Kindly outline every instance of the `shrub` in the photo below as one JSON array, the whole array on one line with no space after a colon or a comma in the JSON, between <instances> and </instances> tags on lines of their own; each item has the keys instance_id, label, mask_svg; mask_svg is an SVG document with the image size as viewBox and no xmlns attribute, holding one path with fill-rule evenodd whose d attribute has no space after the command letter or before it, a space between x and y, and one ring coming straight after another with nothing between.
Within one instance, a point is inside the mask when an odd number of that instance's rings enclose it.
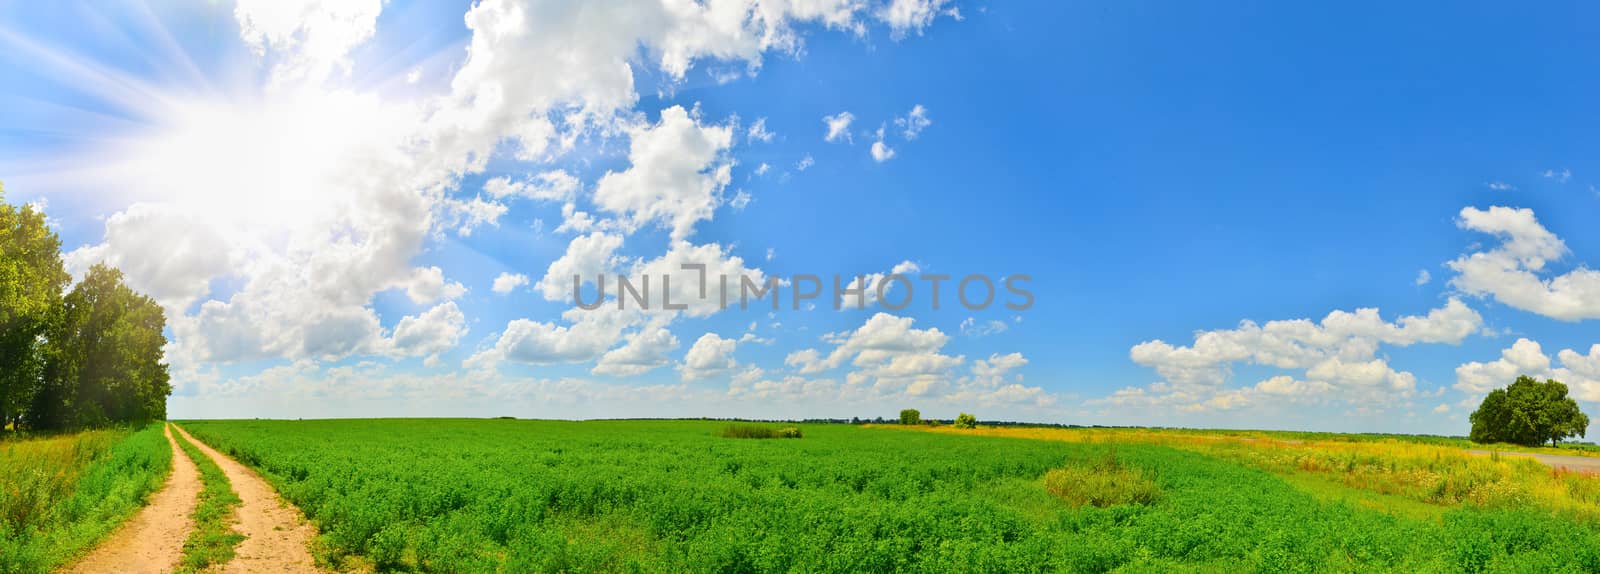
<instances>
[{"instance_id":1,"label":"shrub","mask_svg":"<svg viewBox=\"0 0 1600 574\"><path fill-rule=\"evenodd\" d=\"M1089 505L1100 507L1128 504L1152 504L1160 498L1160 490L1152 475L1138 468L1123 466L1112 452L1100 459L1089 463L1080 463L1048 471L1044 476L1045 490L1076 506Z\"/></svg>"},{"instance_id":2,"label":"shrub","mask_svg":"<svg viewBox=\"0 0 1600 574\"><path fill-rule=\"evenodd\" d=\"M717 436L728 438L748 438L759 439L782 438L801 438L802 434L798 427L785 427L776 429L761 425L737 423L724 427L716 432Z\"/></svg>"},{"instance_id":3,"label":"shrub","mask_svg":"<svg viewBox=\"0 0 1600 574\"><path fill-rule=\"evenodd\" d=\"M953 426L962 429L975 429L977 426L977 420L974 415L966 413L960 413L954 421Z\"/></svg>"}]
</instances>

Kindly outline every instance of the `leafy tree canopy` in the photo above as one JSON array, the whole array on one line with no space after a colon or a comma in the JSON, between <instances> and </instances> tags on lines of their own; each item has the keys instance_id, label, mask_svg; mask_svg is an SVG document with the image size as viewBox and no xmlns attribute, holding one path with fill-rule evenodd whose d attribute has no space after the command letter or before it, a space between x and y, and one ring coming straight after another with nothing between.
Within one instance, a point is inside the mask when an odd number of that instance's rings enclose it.
<instances>
[{"instance_id":1,"label":"leafy tree canopy","mask_svg":"<svg viewBox=\"0 0 1600 574\"><path fill-rule=\"evenodd\" d=\"M1502 442L1531 446L1547 443L1554 445L1563 439L1573 436L1583 437L1590 420L1579 408L1575 400L1569 397L1567 385L1553 379L1541 382L1530 376L1519 376L1517 380L1506 388L1494 390L1486 396L1480 406L1469 418L1472 424L1470 438L1473 442L1488 443Z\"/></svg>"}]
</instances>

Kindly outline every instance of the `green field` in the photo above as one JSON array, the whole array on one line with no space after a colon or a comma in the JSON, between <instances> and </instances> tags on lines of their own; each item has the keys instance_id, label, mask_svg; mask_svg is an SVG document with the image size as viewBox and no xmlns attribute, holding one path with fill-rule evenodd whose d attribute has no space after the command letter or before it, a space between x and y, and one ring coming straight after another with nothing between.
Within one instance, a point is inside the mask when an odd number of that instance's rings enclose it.
<instances>
[{"instance_id":1,"label":"green field","mask_svg":"<svg viewBox=\"0 0 1600 574\"><path fill-rule=\"evenodd\" d=\"M800 425L804 438L781 440L724 438L725 423L700 421L332 420L328 421L196 421L182 424L197 437L259 470L321 529L320 557L336 567L447 572L1170 572L1478 571L1577 572L1600 570L1600 525L1592 515L1525 504L1459 502L1428 506L1437 512L1385 512L1381 503L1391 498L1163 444L1066 442L832 425ZM1148 482L1134 489L1117 476Z\"/></svg>"}]
</instances>

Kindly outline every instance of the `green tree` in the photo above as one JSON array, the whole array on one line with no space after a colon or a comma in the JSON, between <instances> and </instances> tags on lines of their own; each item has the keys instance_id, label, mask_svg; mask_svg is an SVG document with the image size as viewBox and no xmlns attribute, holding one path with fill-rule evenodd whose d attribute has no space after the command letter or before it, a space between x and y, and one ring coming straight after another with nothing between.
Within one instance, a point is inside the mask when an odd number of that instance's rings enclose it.
<instances>
[{"instance_id":1,"label":"green tree","mask_svg":"<svg viewBox=\"0 0 1600 574\"><path fill-rule=\"evenodd\" d=\"M899 423L903 425L915 425L920 424L921 420L920 413L917 409L905 409L900 412L899 419Z\"/></svg>"},{"instance_id":2,"label":"green tree","mask_svg":"<svg viewBox=\"0 0 1600 574\"><path fill-rule=\"evenodd\" d=\"M167 366L161 362L165 345L163 309L152 300L123 284L121 271L104 265L95 265L64 299L59 319L50 331L44 385L29 408L31 425L51 429L95 427L118 422L142 422L165 418L165 403L171 391Z\"/></svg>"},{"instance_id":3,"label":"green tree","mask_svg":"<svg viewBox=\"0 0 1600 574\"><path fill-rule=\"evenodd\" d=\"M43 357L44 336L60 305L61 293L71 278L62 265L59 237L48 227L44 214L29 205L18 207L5 202L3 185L0 185L0 429L20 423L24 411L41 385L44 364Z\"/></svg>"},{"instance_id":4,"label":"green tree","mask_svg":"<svg viewBox=\"0 0 1600 574\"><path fill-rule=\"evenodd\" d=\"M974 415L966 413L960 413L955 419L953 424L956 428L965 429L975 429L977 426L977 420Z\"/></svg>"},{"instance_id":5,"label":"green tree","mask_svg":"<svg viewBox=\"0 0 1600 574\"><path fill-rule=\"evenodd\" d=\"M1547 442L1553 446L1563 439L1573 436L1583 437L1590 420L1579 408L1575 400L1569 397L1567 385L1552 379L1541 383L1533 377L1521 376L1508 387L1490 392L1470 418L1472 425L1470 439L1475 442L1486 443L1501 442L1532 446Z\"/></svg>"}]
</instances>

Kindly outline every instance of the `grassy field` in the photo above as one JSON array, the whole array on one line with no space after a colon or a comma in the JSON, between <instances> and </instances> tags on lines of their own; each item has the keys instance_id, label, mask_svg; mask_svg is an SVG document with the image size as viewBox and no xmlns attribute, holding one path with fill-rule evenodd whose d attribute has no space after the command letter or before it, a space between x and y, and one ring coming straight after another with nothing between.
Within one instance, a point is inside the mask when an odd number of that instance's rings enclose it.
<instances>
[{"instance_id":1,"label":"grassy field","mask_svg":"<svg viewBox=\"0 0 1600 574\"><path fill-rule=\"evenodd\" d=\"M63 564L107 535L142 505L149 495L161 487L171 467L171 450L158 423L136 431L103 430L43 438L0 441L0 573L47 572Z\"/></svg>"},{"instance_id":2,"label":"grassy field","mask_svg":"<svg viewBox=\"0 0 1600 574\"><path fill-rule=\"evenodd\" d=\"M1489 486L1536 479L1537 467L1479 456L1486 466L1419 449L1447 448L1391 441L1341 441L1358 449L1329 451L1330 445L1128 434L1060 435L1056 429L990 429L924 432L839 425L801 425L798 440L730 439L726 423L682 421L340 420L336 421L198 421L184 424L196 437L258 469L321 528L321 557L337 566L446 572L889 572L1099 572L1238 571L1579 572L1600 570L1600 524L1590 512L1594 499L1572 494L1562 503L1544 494L1500 495ZM1438 482L1391 480L1435 455L1446 482L1492 470L1498 479L1451 486L1430 497Z\"/></svg>"}]
</instances>

